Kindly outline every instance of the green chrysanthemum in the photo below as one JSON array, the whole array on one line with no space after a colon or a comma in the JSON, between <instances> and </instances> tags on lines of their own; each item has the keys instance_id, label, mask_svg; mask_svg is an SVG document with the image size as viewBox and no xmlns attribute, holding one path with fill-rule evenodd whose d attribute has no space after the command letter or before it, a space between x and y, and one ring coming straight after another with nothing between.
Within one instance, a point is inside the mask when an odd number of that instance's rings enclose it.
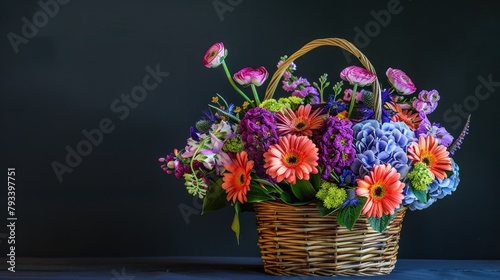
<instances>
[{"instance_id":1,"label":"green chrysanthemum","mask_svg":"<svg viewBox=\"0 0 500 280\"><path fill-rule=\"evenodd\" d=\"M338 207L344 202L347 197L347 193L346 193L345 189L339 187L334 183L324 181L321 185L321 189L317 192L316 197L323 201L323 205L328 209L333 209Z\"/></svg>"},{"instance_id":2,"label":"green chrysanthemum","mask_svg":"<svg viewBox=\"0 0 500 280\"><path fill-rule=\"evenodd\" d=\"M274 99L267 99L261 103L259 107L266 109L271 112L277 112L281 111L286 107L288 107L284 104L280 103Z\"/></svg>"},{"instance_id":3,"label":"green chrysanthemum","mask_svg":"<svg viewBox=\"0 0 500 280\"><path fill-rule=\"evenodd\" d=\"M301 103L302 105L303 100L302 98L295 96L289 96L289 97L277 99L279 100L277 101L287 107L291 108L292 110L296 110Z\"/></svg>"},{"instance_id":4,"label":"green chrysanthemum","mask_svg":"<svg viewBox=\"0 0 500 280\"><path fill-rule=\"evenodd\" d=\"M226 139L222 148L223 151L227 152L231 152L238 153L244 150L244 146L240 136L239 134L238 136L231 138Z\"/></svg>"},{"instance_id":5,"label":"green chrysanthemum","mask_svg":"<svg viewBox=\"0 0 500 280\"><path fill-rule=\"evenodd\" d=\"M407 177L410 181L410 185L416 190L423 191L427 190L427 187L433 180L429 170L427 168L426 164L422 162L417 162L419 163L416 163L412 171L408 173Z\"/></svg>"}]
</instances>

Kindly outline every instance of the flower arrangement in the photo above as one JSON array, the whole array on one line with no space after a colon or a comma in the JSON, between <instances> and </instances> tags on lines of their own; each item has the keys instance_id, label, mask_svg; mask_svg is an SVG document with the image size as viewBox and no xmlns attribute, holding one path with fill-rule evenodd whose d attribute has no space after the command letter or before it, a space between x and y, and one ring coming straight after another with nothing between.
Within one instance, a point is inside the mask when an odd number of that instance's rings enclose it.
<instances>
[{"instance_id":1,"label":"flower arrangement","mask_svg":"<svg viewBox=\"0 0 500 280\"><path fill-rule=\"evenodd\" d=\"M284 56L278 61L278 66L288 63L280 81L286 96L277 99L267 96L261 101L257 88L264 84L269 75L265 67L247 67L231 75L226 62L228 53L222 43L216 43L206 52L203 61L207 68L222 67L231 85L245 101L240 105L229 103L220 95L215 96L202 117L191 129L187 144L182 150L175 150L159 160L164 171L183 180L188 193L203 199L203 214L231 205L235 210L235 218L231 227L239 237L239 212L252 209L252 204L272 200L294 205L315 204L322 216L336 215L339 224L351 229L360 215L366 215L372 228L382 233L402 206L414 211L424 209L455 190L459 182L459 166L452 158L468 132L469 120L456 140L440 123L431 122L428 117L437 107L440 97L438 90L418 90L403 70L390 68L385 72L389 87L382 89L368 87L378 82L378 77L373 71L354 65L342 70L336 83L331 86L326 73L316 82L309 82L306 78L297 76L295 63ZM246 95L249 87L252 95Z\"/></svg>"}]
</instances>

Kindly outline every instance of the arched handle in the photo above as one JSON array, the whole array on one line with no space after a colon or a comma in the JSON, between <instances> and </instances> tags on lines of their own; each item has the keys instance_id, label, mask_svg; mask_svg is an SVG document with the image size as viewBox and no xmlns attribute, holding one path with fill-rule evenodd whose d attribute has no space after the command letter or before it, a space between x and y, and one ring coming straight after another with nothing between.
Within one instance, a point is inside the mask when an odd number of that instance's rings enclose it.
<instances>
[{"instance_id":1,"label":"arched handle","mask_svg":"<svg viewBox=\"0 0 500 280\"><path fill-rule=\"evenodd\" d=\"M339 47L353 54L361 63L365 68L375 74L377 74L373 66L364 54L354 45L345 39L337 38L326 38L322 39L316 39L308 43L287 58L278 68L271 78L266 90L264 100L272 98L277 87L277 86L286 70L293 61L310 51L318 47L325 46L334 46ZM381 121L381 90L378 78L372 83L374 98L374 109L375 119Z\"/></svg>"}]
</instances>

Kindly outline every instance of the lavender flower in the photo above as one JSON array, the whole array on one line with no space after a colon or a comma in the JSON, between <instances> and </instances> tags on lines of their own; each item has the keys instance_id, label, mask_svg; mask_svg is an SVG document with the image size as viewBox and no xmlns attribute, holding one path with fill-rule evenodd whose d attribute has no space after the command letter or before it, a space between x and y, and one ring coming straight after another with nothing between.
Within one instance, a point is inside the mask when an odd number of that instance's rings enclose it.
<instances>
[{"instance_id":1,"label":"lavender flower","mask_svg":"<svg viewBox=\"0 0 500 280\"><path fill-rule=\"evenodd\" d=\"M426 135L424 136L432 135L438 142L438 144L448 147L453 141L454 137L443 127L438 123L434 123L430 124L430 122L427 118L423 118L422 122L420 123L419 127L415 132L416 137L419 137L421 135Z\"/></svg>"},{"instance_id":2,"label":"lavender flower","mask_svg":"<svg viewBox=\"0 0 500 280\"><path fill-rule=\"evenodd\" d=\"M434 90L429 91L423 90L418 94L418 97L413 101L412 105L415 110L420 112L424 112L425 114L429 114L431 113L437 108L440 97L438 91Z\"/></svg>"}]
</instances>

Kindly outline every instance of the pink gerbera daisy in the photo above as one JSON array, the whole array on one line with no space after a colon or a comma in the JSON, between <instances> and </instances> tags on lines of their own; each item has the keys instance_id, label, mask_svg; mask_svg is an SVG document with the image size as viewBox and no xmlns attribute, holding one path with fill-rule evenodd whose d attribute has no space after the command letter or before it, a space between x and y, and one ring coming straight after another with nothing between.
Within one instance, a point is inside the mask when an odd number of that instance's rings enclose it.
<instances>
[{"instance_id":1,"label":"pink gerbera daisy","mask_svg":"<svg viewBox=\"0 0 500 280\"><path fill-rule=\"evenodd\" d=\"M311 113L312 108L310 104L300 105L295 113L291 108L286 108L284 111L277 114L277 130L279 135L284 135L289 134L309 136L313 135L313 130L319 129L325 120L321 114L320 116L321 111L320 107Z\"/></svg>"},{"instance_id":2,"label":"pink gerbera daisy","mask_svg":"<svg viewBox=\"0 0 500 280\"><path fill-rule=\"evenodd\" d=\"M226 192L228 201L232 200L234 204L238 200L241 204L247 201L246 195L250 188L251 174L252 169L254 165L254 161L248 159L247 152L243 151L236 154L236 158L233 158L231 164L223 164L227 171L223 175L223 182L222 187Z\"/></svg>"},{"instance_id":3,"label":"pink gerbera daisy","mask_svg":"<svg viewBox=\"0 0 500 280\"><path fill-rule=\"evenodd\" d=\"M297 179L309 180L310 176L308 175L311 173L315 174L319 172L316 167L318 164L318 149L314 143L306 136L298 136L289 134L278 138L278 143L270 146L268 150L264 155L266 173L279 182L285 180L290 183L295 184Z\"/></svg>"},{"instance_id":4,"label":"pink gerbera daisy","mask_svg":"<svg viewBox=\"0 0 500 280\"><path fill-rule=\"evenodd\" d=\"M408 158L415 164L418 162L423 162L427 167L430 172L433 179L437 178L442 180L448 177L447 176L446 171L451 171L453 168L451 160L445 146L439 144L437 140L431 135L424 137L422 134L419 138L418 143L411 143L408 147Z\"/></svg>"},{"instance_id":5,"label":"pink gerbera daisy","mask_svg":"<svg viewBox=\"0 0 500 280\"><path fill-rule=\"evenodd\" d=\"M356 195L367 197L367 200L361 212L369 217L382 217L383 214L392 215L401 204L404 197L402 192L405 184L400 181L400 175L395 168L391 167L391 165L385 165L375 165L368 175L365 175L363 179L356 179L357 186L356 191Z\"/></svg>"}]
</instances>

